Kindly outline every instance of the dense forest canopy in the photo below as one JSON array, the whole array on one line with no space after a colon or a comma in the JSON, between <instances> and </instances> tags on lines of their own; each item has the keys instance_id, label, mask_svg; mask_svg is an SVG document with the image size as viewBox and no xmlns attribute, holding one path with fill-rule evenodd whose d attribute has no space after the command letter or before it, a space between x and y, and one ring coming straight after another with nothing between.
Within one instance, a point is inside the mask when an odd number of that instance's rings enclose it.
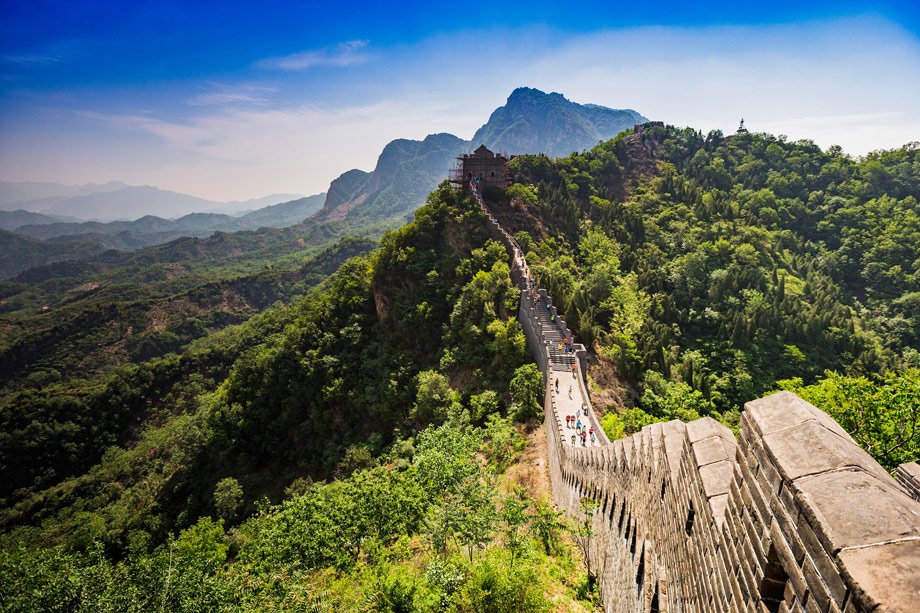
<instances>
[{"instance_id":1,"label":"dense forest canopy","mask_svg":"<svg viewBox=\"0 0 920 613\"><path fill-rule=\"evenodd\" d=\"M654 419L712 414L735 426L742 403L779 387L786 378L813 383L828 370L864 378L894 370L913 383L912 402L917 404L916 369L920 364L920 204L920 148L915 144L854 159L835 148L823 151L812 143L743 132L728 137L648 124L637 134L624 134L589 151L553 161L541 156L520 156L511 161L515 183L506 195L506 220L529 250L531 265L581 337L613 364L621 384L638 409L627 413L628 432ZM917 454L917 432L905 444ZM614 430L625 426L612 417L607 421Z\"/></svg>"},{"instance_id":2,"label":"dense forest canopy","mask_svg":"<svg viewBox=\"0 0 920 613\"><path fill-rule=\"evenodd\" d=\"M123 610L303 609L307 610L549 611L552 599L566 610L591 609L590 583L578 567L574 543L589 536L555 514L522 454L539 454L542 376L529 357L504 247L489 239L481 210L445 183L433 192L410 224L384 235L377 250L345 243L302 263L295 290L244 321L183 339L116 369L87 370L75 362L54 374L47 362L9 377L0 393L3 428L0 457L6 480L0 517L0 602L11 609ZM591 352L590 388L612 438L657 420L711 415L734 427L744 402L779 388L791 389L830 413L889 470L920 451L920 149L912 145L855 159L834 148L744 132L730 136L649 125L563 159L523 155L512 160L513 186L486 198L524 248L532 269Z\"/></svg>"}]
</instances>

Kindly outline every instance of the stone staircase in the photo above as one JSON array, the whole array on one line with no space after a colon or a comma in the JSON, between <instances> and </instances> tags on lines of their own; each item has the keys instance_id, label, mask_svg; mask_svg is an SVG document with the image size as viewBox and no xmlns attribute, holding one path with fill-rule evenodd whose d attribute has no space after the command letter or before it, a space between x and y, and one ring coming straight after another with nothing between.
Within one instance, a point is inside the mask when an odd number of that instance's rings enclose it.
<instances>
[{"instance_id":1,"label":"stone staircase","mask_svg":"<svg viewBox=\"0 0 920 613\"><path fill-rule=\"evenodd\" d=\"M565 337L553 318L551 310L545 302L538 299L534 309L535 314L544 338L548 345L551 366L553 370L570 372L575 365L576 359L573 348L566 352L564 348Z\"/></svg>"}]
</instances>

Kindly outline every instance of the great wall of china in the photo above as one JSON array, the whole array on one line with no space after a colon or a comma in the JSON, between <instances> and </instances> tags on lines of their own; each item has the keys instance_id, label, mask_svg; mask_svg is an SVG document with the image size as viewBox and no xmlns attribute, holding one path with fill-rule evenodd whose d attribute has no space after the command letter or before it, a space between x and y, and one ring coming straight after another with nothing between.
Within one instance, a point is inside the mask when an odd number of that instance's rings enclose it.
<instances>
[{"instance_id":1,"label":"great wall of china","mask_svg":"<svg viewBox=\"0 0 920 613\"><path fill-rule=\"evenodd\" d=\"M899 467L894 480L829 416L790 392L777 393L745 404L739 436L708 416L690 423L675 421L654 424L627 438L609 442L596 420L585 383L586 349L574 344L574 353L559 352L559 339L573 336L544 290L529 287L529 267L518 244L489 211L476 188L469 190L487 217L491 234L509 250L512 279L521 290L519 319L546 383L545 414L549 471L557 507L584 520L582 499L594 501L589 563L596 574L605 611L759 611L919 611L920 605L920 468L915 461ZM595 446L573 445L565 417L584 405L599 436Z\"/></svg>"}]
</instances>

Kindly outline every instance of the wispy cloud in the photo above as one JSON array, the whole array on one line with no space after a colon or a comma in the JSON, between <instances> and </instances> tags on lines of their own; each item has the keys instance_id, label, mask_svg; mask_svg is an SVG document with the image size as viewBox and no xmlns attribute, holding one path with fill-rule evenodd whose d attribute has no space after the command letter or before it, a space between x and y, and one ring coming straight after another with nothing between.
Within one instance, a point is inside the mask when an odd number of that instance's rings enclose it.
<instances>
[{"instance_id":1,"label":"wispy cloud","mask_svg":"<svg viewBox=\"0 0 920 613\"><path fill-rule=\"evenodd\" d=\"M30 53L12 54L0 56L0 59L7 63L23 65L50 65L61 61L64 57L60 55Z\"/></svg>"},{"instance_id":2,"label":"wispy cloud","mask_svg":"<svg viewBox=\"0 0 920 613\"><path fill-rule=\"evenodd\" d=\"M256 105L262 105L268 103L272 94L277 93L278 88L254 84L239 84L229 85L221 83L210 82L200 87L206 91L187 99L186 103L192 106Z\"/></svg>"},{"instance_id":3,"label":"wispy cloud","mask_svg":"<svg viewBox=\"0 0 920 613\"><path fill-rule=\"evenodd\" d=\"M381 150L391 140L401 137L424 137L419 125L432 125L445 114L443 107L396 100L386 100L368 104L351 106L297 105L282 108L226 106L222 107L202 107L203 113L189 118L167 118L148 112L111 113L94 110L77 111L78 116L111 130L95 130L97 135L119 139L118 133L153 137L137 141L144 152L157 152L142 173L146 182L188 193L201 194L220 200L238 199L297 186L296 192L317 193L327 188L329 181L350 168L372 169ZM131 169L120 168L117 175L125 181L140 181Z\"/></svg>"},{"instance_id":4,"label":"wispy cloud","mask_svg":"<svg viewBox=\"0 0 920 613\"><path fill-rule=\"evenodd\" d=\"M368 40L352 40L340 43L332 47L303 51L280 57L267 58L256 62L256 66L261 68L290 71L301 71L320 66L347 66L365 63L371 56L363 51L368 45Z\"/></svg>"}]
</instances>

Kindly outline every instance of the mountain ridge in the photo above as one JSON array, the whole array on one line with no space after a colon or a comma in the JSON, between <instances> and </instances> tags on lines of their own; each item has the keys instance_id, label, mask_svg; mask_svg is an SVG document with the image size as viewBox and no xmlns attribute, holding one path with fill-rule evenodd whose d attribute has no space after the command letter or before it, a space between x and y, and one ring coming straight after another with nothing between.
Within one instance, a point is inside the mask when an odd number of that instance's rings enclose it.
<instances>
[{"instance_id":1,"label":"mountain ridge","mask_svg":"<svg viewBox=\"0 0 920 613\"><path fill-rule=\"evenodd\" d=\"M394 139L383 148L372 171L351 169L333 180L326 193L274 205L231 218L225 214L238 211L260 200L219 203L150 186L132 187L117 183L106 184L113 191L70 197L52 196L41 204L43 215L93 208L100 222L32 224L16 227L20 234L51 243L38 250L46 259L31 257L19 262L34 265L59 261L53 246L64 246L69 257L84 251L71 249L71 242L103 249L132 249L165 243L187 236L203 237L216 232L232 232L265 226L281 227L305 220L317 227L346 220L372 223L390 220L407 220L440 182L446 179L458 156L473 149L480 141L494 150L523 153L568 153L573 149L587 149L646 119L634 111L612 109L594 104L583 105L569 101L562 94L523 87L513 90L502 107L495 110L469 141L448 133L429 134L422 140ZM63 189L67 186L29 186L33 193L39 190ZM147 204L124 205L130 195ZM7 276L24 270L18 266L7 266ZM0 183L0 203L4 188L8 192L16 185ZM112 220L116 217L136 217L133 221ZM150 217L149 210L158 210L157 214ZM97 186L81 186L83 191Z\"/></svg>"},{"instance_id":2,"label":"mountain ridge","mask_svg":"<svg viewBox=\"0 0 920 613\"><path fill-rule=\"evenodd\" d=\"M48 216L65 216L77 221L131 221L149 214L173 219L195 212L221 213L238 217L266 207L303 198L304 194L288 193L277 193L241 201L219 202L149 185L131 186L119 181L114 181L104 184L91 184L72 186L54 183L40 183L0 181L0 212L22 210Z\"/></svg>"},{"instance_id":3,"label":"mountain ridge","mask_svg":"<svg viewBox=\"0 0 920 613\"><path fill-rule=\"evenodd\" d=\"M18 234L35 239L55 242L76 240L92 242L107 248L131 249L158 244L186 236L206 236L216 231L231 232L266 227L281 228L301 222L321 206L325 193L306 197L261 208L238 217L215 212L192 212L173 220L153 215L145 215L132 221L98 222L94 221L72 222L56 222L22 225L15 229Z\"/></svg>"},{"instance_id":4,"label":"mountain ridge","mask_svg":"<svg viewBox=\"0 0 920 613\"><path fill-rule=\"evenodd\" d=\"M63 222L77 222L81 220L71 217L50 215L46 215L22 209L17 209L12 211L0 210L0 228L9 231L14 231L18 228L25 225L39 225Z\"/></svg>"},{"instance_id":5,"label":"mountain ridge","mask_svg":"<svg viewBox=\"0 0 920 613\"><path fill-rule=\"evenodd\" d=\"M339 219L351 216L381 216L389 214L410 213L423 204L426 197L447 174L456 157L482 144L494 151L510 153L543 153L556 157L592 147L599 141L612 138L622 131L648 120L632 109L618 110L595 104L580 104L570 101L558 92L546 93L534 88L520 87L512 91L504 105L495 110L469 141L448 133L430 134L421 140L397 139L387 144L381 152L373 171L350 170L331 181L325 205L314 215L318 219Z\"/></svg>"},{"instance_id":6,"label":"mountain ridge","mask_svg":"<svg viewBox=\"0 0 920 613\"><path fill-rule=\"evenodd\" d=\"M592 146L640 123L644 123L648 119L631 109L614 109L594 104L583 105L570 101L558 92L545 93L533 88L521 87L514 90L505 104L494 111L487 122L474 135L472 142L484 144L488 148L510 154L531 153L544 153L551 157L560 157Z\"/></svg>"}]
</instances>

